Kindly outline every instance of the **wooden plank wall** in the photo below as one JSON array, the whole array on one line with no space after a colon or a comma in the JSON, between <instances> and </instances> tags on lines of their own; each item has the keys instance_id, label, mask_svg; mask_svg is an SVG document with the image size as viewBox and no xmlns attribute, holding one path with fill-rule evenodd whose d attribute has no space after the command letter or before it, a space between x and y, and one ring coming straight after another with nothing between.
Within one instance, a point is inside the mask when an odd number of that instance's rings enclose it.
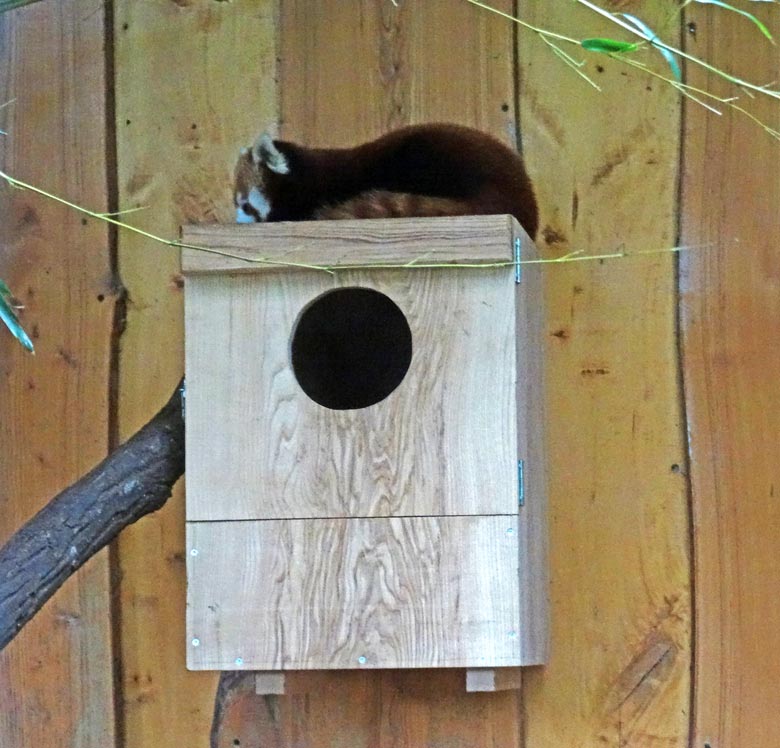
<instances>
[{"instance_id":1,"label":"wooden plank wall","mask_svg":"<svg viewBox=\"0 0 780 748\"><path fill-rule=\"evenodd\" d=\"M679 469L686 459L676 355L675 260L670 254L642 258L555 266L546 270L548 348L547 352L550 503L552 657L548 667L527 676L524 697L528 747L549 748L564 746L683 746L688 742L691 620L686 482ZM520 37L520 111L523 146L542 209L540 249L554 256L580 249L590 253L669 247L675 245L680 107L674 92L614 62L589 55L583 69L603 90L595 91L531 35ZM523 3L523 20L573 36L615 36L614 26L581 7L560 3ZM642 3L641 16L651 27L662 28L676 4L667 0Z\"/></svg>"},{"instance_id":2,"label":"wooden plank wall","mask_svg":"<svg viewBox=\"0 0 780 748\"><path fill-rule=\"evenodd\" d=\"M537 747L616 745L685 745L687 737L691 630L686 485L677 468L685 458L675 339L675 261L671 255L566 265L547 268L548 394L552 624L552 658L548 667L527 676L524 698L528 745ZM520 46L520 108L524 150L539 195L542 212L540 249L556 255L580 249L593 254L624 248L637 251L674 245L676 231L676 184L680 115L678 99L667 86L652 85L645 76L597 57L587 57L584 69L603 90L593 90L534 38L523 34ZM570 35L614 36L614 27L595 18L590 11L568 5L524 3L523 20ZM663 0L642 3L641 16L651 27L662 28L675 3Z\"/></svg>"},{"instance_id":3,"label":"wooden plank wall","mask_svg":"<svg viewBox=\"0 0 780 748\"><path fill-rule=\"evenodd\" d=\"M130 217L135 225L175 238L180 224L235 220L229 185L238 148L249 141L263 124L276 121L274 28L276 24L274 1L240 0L228 4L209 0L117 0L115 4L116 114L119 204L122 209L145 207ZM140 521L122 535L118 545L124 741L126 748L206 745L217 681L214 673L192 673L185 670L185 627L184 510L182 491L178 491L163 510ZM119 241L119 270L128 292L127 328L123 336L119 361L118 423L122 439L133 433L166 398L183 373L182 285L178 253L135 236L122 234Z\"/></svg>"},{"instance_id":4,"label":"wooden plank wall","mask_svg":"<svg viewBox=\"0 0 780 748\"><path fill-rule=\"evenodd\" d=\"M108 448L108 391L115 295L108 231L103 223L84 220L69 210L27 192L8 191L4 186L0 192L0 277L7 281L25 307L22 321L35 342L36 356L30 356L3 330L0 336L0 543L59 491L104 457ZM48 190L77 199L96 210L107 210L105 75L103 3L98 0L46 0L36 5L0 15L0 103L14 101L0 111L0 128L9 133L0 140L0 162L5 171ZM105 551L94 558L64 586L0 656L0 745L96 748L113 745L114 721L108 558Z\"/></svg>"},{"instance_id":5,"label":"wooden plank wall","mask_svg":"<svg viewBox=\"0 0 780 748\"><path fill-rule=\"evenodd\" d=\"M122 208L144 206L132 222L171 237L181 222L231 219L230 169L238 148L277 120L284 135L311 143L348 144L408 122L445 119L476 125L512 141L518 131L541 200L544 252L655 248L675 244L680 220L683 242L713 244L682 258L678 356L675 263L667 255L547 269L547 341L553 654L549 667L525 675L523 693L465 694L459 672L342 672L318 681L312 694L254 700L229 715L226 745L375 748L396 746L710 748L776 748L780 725L773 699L780 685L777 663L780 518L777 511L777 324L778 145L745 120L688 107L682 124L679 101L665 88L590 57L586 69L604 89L597 94L530 35L515 37L511 24L457 0L284 0L278 19L275 1L115 0L111 33L104 27L104 5L94 0L45 0L0 16L0 101L18 99L0 112L0 163L12 173L101 209L108 204L105 42L114 48L119 202ZM119 363L117 413L108 413L115 288L109 235L104 228L27 194L2 192L0 203L0 274L19 294L39 352L33 359L2 334L0 541L53 494L106 454L112 418L123 439L147 419L181 375L181 286L176 255L144 240L120 236L119 269L130 298ZM114 693L106 554L90 562L0 656L0 746L207 746L216 677L184 671L183 505L178 493L169 506L125 533L117 549L117 688ZM718 8L690 6L686 18L697 26L685 39L690 50L761 82L778 79L778 56L747 20ZM521 3L525 19L565 33L611 36L615 30L570 3ZM663 28L675 2L647 0L640 11L649 24ZM777 8L753 2L766 19L779 28ZM692 663L691 586L695 587L696 647ZM756 103L760 114L777 128L777 109ZM683 168L678 202L678 157L682 148ZM512 0L493 3L512 13Z\"/></svg>"},{"instance_id":6,"label":"wooden plank wall","mask_svg":"<svg viewBox=\"0 0 780 748\"><path fill-rule=\"evenodd\" d=\"M780 316L780 210L780 145L742 115L727 113L718 118L693 105L687 111L682 183L682 243L708 245L682 257L680 292L683 364L690 443L694 533L697 625L694 682L694 746L772 748L780 743L780 717L775 698L780 686L780 608L776 601L780 580L780 423L778 323ZM728 14L688 9L686 22L692 25L686 39L688 51L759 83L779 80L780 60L776 47L754 33L753 25L736 23ZM776 130L780 125L777 102L746 99L748 108ZM717 80L690 67L691 83L722 90ZM775 32L780 24L777 9L755 9Z\"/></svg>"}]
</instances>

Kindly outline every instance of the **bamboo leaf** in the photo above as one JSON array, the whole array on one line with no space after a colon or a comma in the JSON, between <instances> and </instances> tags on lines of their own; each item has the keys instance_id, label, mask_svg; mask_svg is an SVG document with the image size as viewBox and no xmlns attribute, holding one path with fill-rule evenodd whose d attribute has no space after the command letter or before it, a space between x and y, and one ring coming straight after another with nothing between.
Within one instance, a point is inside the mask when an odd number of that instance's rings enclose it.
<instances>
[{"instance_id":1,"label":"bamboo leaf","mask_svg":"<svg viewBox=\"0 0 780 748\"><path fill-rule=\"evenodd\" d=\"M751 20L768 39L774 43L772 35L764 23L751 13L745 10L732 6L721 0L694 0L701 4L713 4L728 10L739 14Z\"/></svg>"},{"instance_id":2,"label":"bamboo leaf","mask_svg":"<svg viewBox=\"0 0 780 748\"><path fill-rule=\"evenodd\" d=\"M0 13L29 4L39 1L37 0L0 0Z\"/></svg>"},{"instance_id":3,"label":"bamboo leaf","mask_svg":"<svg viewBox=\"0 0 780 748\"><path fill-rule=\"evenodd\" d=\"M9 300L12 295L10 290L5 282L0 279L0 318L10 331L28 351L34 352L34 347L32 342L22 327L12 306Z\"/></svg>"},{"instance_id":4,"label":"bamboo leaf","mask_svg":"<svg viewBox=\"0 0 780 748\"><path fill-rule=\"evenodd\" d=\"M646 24L638 18L628 13L621 14L637 27L641 31L647 35L648 40L661 54L666 60L676 80L681 81L682 79L681 70L678 62L674 54L667 49L656 45L654 42L658 39L658 35Z\"/></svg>"},{"instance_id":5,"label":"bamboo leaf","mask_svg":"<svg viewBox=\"0 0 780 748\"><path fill-rule=\"evenodd\" d=\"M622 53L635 51L640 46L636 43L632 43L606 38L588 38L580 41L581 46L587 50L609 54L616 53Z\"/></svg>"}]
</instances>

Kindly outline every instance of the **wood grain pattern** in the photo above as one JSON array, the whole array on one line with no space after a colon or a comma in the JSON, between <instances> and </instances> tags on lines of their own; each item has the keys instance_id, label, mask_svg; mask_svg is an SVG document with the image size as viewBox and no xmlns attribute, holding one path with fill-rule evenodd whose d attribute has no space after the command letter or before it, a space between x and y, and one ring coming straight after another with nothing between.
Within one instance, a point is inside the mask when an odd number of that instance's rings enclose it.
<instances>
[{"instance_id":1,"label":"wood grain pattern","mask_svg":"<svg viewBox=\"0 0 780 748\"><path fill-rule=\"evenodd\" d=\"M482 128L513 143L515 134L512 29L509 25L464 3L447 0L427 0L423 3L358 2L290 0L282 4L279 51L282 136L312 144L347 145L376 136L397 125L444 119ZM305 748L328 746L343 748L398 748L411 745L467 745L473 748L516 748L522 738L517 693L464 694L462 671L446 671L399 673L391 671L354 672L355 678L339 680L339 688L322 690L298 697L281 697L275 702L273 717L281 745L292 744ZM494 3L507 12L513 11L513 2L498 0Z\"/></svg>"},{"instance_id":2,"label":"wood grain pattern","mask_svg":"<svg viewBox=\"0 0 780 748\"><path fill-rule=\"evenodd\" d=\"M518 543L516 516L477 517L302 520L188 523L188 667L195 669L296 669L509 666L522 664L519 644Z\"/></svg>"},{"instance_id":3,"label":"wood grain pattern","mask_svg":"<svg viewBox=\"0 0 780 748\"><path fill-rule=\"evenodd\" d=\"M256 694L265 695L282 695L295 696L324 691L337 690L354 679L356 672L362 672L369 676L371 671L341 670L329 670L307 671L285 670L281 671L259 671L254 674L254 688ZM365 681L367 676L359 676Z\"/></svg>"},{"instance_id":4,"label":"wood grain pattern","mask_svg":"<svg viewBox=\"0 0 780 748\"><path fill-rule=\"evenodd\" d=\"M302 539L332 533L335 517L365 517L506 514L518 519L518 457L532 470L527 507L521 507L523 537L512 566L498 571L498 580L513 579L509 595L523 607L513 625L514 663L486 660L493 665L544 662L547 641L544 537L545 489L540 381L541 277L536 267L517 285L514 268L352 271L332 275L316 272L197 275L187 277L186 318L188 520L192 522L284 518L324 518L319 522L293 523L242 523L210 541L207 529L198 529L211 556L218 545L238 549L216 575L229 598L223 602L203 602L213 593L214 564L190 563L189 587L201 610L219 610L216 618L196 619L190 634L200 641L189 662L196 667L229 669L238 656L242 668L290 668L347 667L354 652L338 643L339 658L319 648L332 644L333 620L297 632L291 625L289 612L320 605L310 586L289 572L281 595L252 578L251 592L237 592L229 579L247 574L247 563L267 568L292 566L292 561L278 562L275 546L263 550L272 556L256 561L248 544L263 546L274 533L297 528L287 552L311 577L322 562L317 542ZM404 382L384 400L367 408L339 412L318 405L297 385L290 361L290 338L302 310L324 292L357 286L381 291L398 305L411 326L414 354ZM467 573L452 560L442 570L442 598L433 600L428 586L405 581L414 577L415 547L393 542L382 555L391 575L399 566L400 585L415 598L415 617L396 621L394 638L404 637L404 646L384 649L369 658L374 667L428 667L483 662L489 647L487 630L458 657L464 634L456 624L421 642L430 659L424 660L408 640L429 629L428 615L437 620L441 609L469 596L445 583ZM362 233L360 221L348 222L343 247L359 246L364 235L379 246L385 227L392 237L403 236L410 256L417 256L443 222L426 220L377 222ZM311 254L330 264L327 247L335 243L334 223L271 225L269 234L280 248L307 233ZM341 580L327 576L323 584L329 607L344 616L345 638L361 637L361 619ZM376 575L347 559L354 531L343 530L351 538L330 551L361 585ZM517 234L530 258L536 250L516 223L500 216L487 224L503 227L504 255ZM208 246L225 244L235 235L251 247L243 226L207 230ZM464 240L453 226L447 230L453 246L475 242L470 221ZM518 318L534 326L534 341L516 327ZM260 244L265 231L255 231L253 241ZM483 600L482 614L493 615ZM269 648L258 651L254 639Z\"/></svg>"},{"instance_id":5,"label":"wood grain pattern","mask_svg":"<svg viewBox=\"0 0 780 748\"><path fill-rule=\"evenodd\" d=\"M149 0L141 3L128 0L114 2L118 172L120 209L144 207L126 218L144 229L175 239L180 224L233 219L232 170L239 148L250 143L260 129L277 118L275 83L275 35L276 3L272 0L237 0L233 2ZM185 644L184 500L179 491L162 510L127 529L120 539L119 552L124 744L128 748L206 744L217 682L211 674L185 672ZM129 301L119 364L118 428L122 439L133 433L151 416L150 403L163 400L183 372L183 313L179 253L132 234L119 235L119 264Z\"/></svg>"},{"instance_id":6,"label":"wood grain pattern","mask_svg":"<svg viewBox=\"0 0 780 748\"><path fill-rule=\"evenodd\" d=\"M528 412L516 414L516 343L525 333L516 329L514 269L481 270L404 270L340 273L335 276L318 273L187 278L187 519L196 520L481 514L515 514L518 506L518 429L527 429L533 404L524 402ZM290 362L290 339L302 309L327 290L354 287L372 288L392 298L404 314L412 330L413 356L404 380L387 398L369 407L355 410L331 410L316 403L299 387ZM537 403L539 379L522 383ZM533 370L522 363L524 377ZM533 418L534 428L542 429L538 418Z\"/></svg>"},{"instance_id":7,"label":"wood grain pattern","mask_svg":"<svg viewBox=\"0 0 780 748\"><path fill-rule=\"evenodd\" d=\"M319 266L324 264L335 267L358 264L443 263L496 263L512 261L512 232L517 223L511 216L456 216L458 217L373 219L260 224L235 226L217 225L185 226L182 230L183 243L226 251L253 260L262 259L272 262L300 263ZM220 272L289 272L297 269L290 266L282 267L217 255L191 249L182 249L182 269L186 274Z\"/></svg>"},{"instance_id":8,"label":"wood grain pattern","mask_svg":"<svg viewBox=\"0 0 780 748\"><path fill-rule=\"evenodd\" d=\"M675 271L672 256L652 257L546 267L547 409L550 479L551 660L545 668L524 674L523 691L527 745L539 748L570 746L687 746L689 726L691 621L688 515L685 477L679 472L685 456L675 334ZM583 54L585 70L603 89L596 93L534 37L523 33L519 36L520 106L524 154L541 206L540 250L556 257L577 249L588 253L672 247L676 238L676 182L679 142L679 103L672 90L600 56ZM525 21L578 37L614 35L614 27L585 9L565 4L523 3L520 10ZM655 1L641 3L641 18L653 28L666 28L676 3Z\"/></svg>"},{"instance_id":9,"label":"wood grain pattern","mask_svg":"<svg viewBox=\"0 0 780 748\"><path fill-rule=\"evenodd\" d=\"M281 3L279 84L282 136L314 146L351 146L407 124L441 121L458 123L482 129L515 145L512 25L463 2L445 0L399 3L369 0L356 2L294 0ZM491 4L507 12L513 12L512 2L497 0Z\"/></svg>"},{"instance_id":10,"label":"wood grain pattern","mask_svg":"<svg viewBox=\"0 0 780 748\"><path fill-rule=\"evenodd\" d=\"M492 748L517 748L521 740L521 722L515 691L464 694L463 670L457 669L423 670L333 671L307 674L307 680L315 687L289 696L263 696L254 694L255 679L252 673L231 673L235 697L226 702L216 744L217 748L233 748L237 745L261 746L265 748L282 748L286 746L352 748L359 745L374 748L408 748L412 746L488 746Z\"/></svg>"},{"instance_id":11,"label":"wood grain pattern","mask_svg":"<svg viewBox=\"0 0 780 748\"><path fill-rule=\"evenodd\" d=\"M780 715L774 703L780 678L780 663L772 654L780 649L780 608L776 602L780 577L780 510L776 497L780 480L780 405L776 374L780 369L780 354L776 342L780 309L777 237L780 232L779 145L743 116L727 113L718 118L692 105L686 113L683 181L682 242L700 247L681 258L681 325L692 488L697 623L694 680L694 746L770 748L778 744ZM689 13L685 21L697 24L696 37L688 36L689 51L752 80L775 80L780 72L777 50L732 17L703 10ZM778 127L777 103L757 98L744 105L770 125ZM774 31L780 22L777 8L755 10ZM691 84L711 88L719 83L691 69Z\"/></svg>"},{"instance_id":12,"label":"wood grain pattern","mask_svg":"<svg viewBox=\"0 0 780 748\"><path fill-rule=\"evenodd\" d=\"M102 459L108 449L108 384L115 295L106 227L32 194L3 187L0 191L0 274L24 305L22 321L35 342L36 356L31 356L3 329L0 333L0 413L0 475L0 545L53 496ZM2 168L10 174L98 210L108 210L106 181L105 74L102 3L94 0L47 1L0 15L0 103L0 128L7 132L0 142ZM105 748L114 744L112 663L107 554L99 554L67 582L0 656L0 745L63 748Z\"/></svg>"}]
</instances>

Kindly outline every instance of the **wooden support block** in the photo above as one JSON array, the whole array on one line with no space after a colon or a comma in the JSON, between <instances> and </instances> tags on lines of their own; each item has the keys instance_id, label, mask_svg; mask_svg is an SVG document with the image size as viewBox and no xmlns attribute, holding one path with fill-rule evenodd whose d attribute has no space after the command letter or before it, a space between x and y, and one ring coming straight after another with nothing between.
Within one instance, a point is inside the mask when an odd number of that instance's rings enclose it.
<instances>
[{"instance_id":1,"label":"wooden support block","mask_svg":"<svg viewBox=\"0 0 780 748\"><path fill-rule=\"evenodd\" d=\"M255 692L259 695L281 695L285 694L286 678L285 672L281 671L260 671L255 674Z\"/></svg>"},{"instance_id":2,"label":"wooden support block","mask_svg":"<svg viewBox=\"0 0 780 748\"><path fill-rule=\"evenodd\" d=\"M522 682L522 672L520 668L478 668L466 670L466 692L492 692L508 690L520 690Z\"/></svg>"}]
</instances>

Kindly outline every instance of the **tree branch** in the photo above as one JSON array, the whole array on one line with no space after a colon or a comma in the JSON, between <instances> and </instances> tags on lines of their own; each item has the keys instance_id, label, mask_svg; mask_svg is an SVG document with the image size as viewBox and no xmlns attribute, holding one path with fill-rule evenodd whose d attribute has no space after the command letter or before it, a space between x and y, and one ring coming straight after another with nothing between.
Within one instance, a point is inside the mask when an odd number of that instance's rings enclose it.
<instances>
[{"instance_id":1,"label":"tree branch","mask_svg":"<svg viewBox=\"0 0 780 748\"><path fill-rule=\"evenodd\" d=\"M93 555L109 543L128 525L163 506L171 494L173 485L184 472L184 425L180 384L168 402L150 422L85 476L56 496L0 549L0 651L4 648L64 582Z\"/></svg>"},{"instance_id":2,"label":"tree branch","mask_svg":"<svg viewBox=\"0 0 780 748\"><path fill-rule=\"evenodd\" d=\"M255 692L255 673L250 671L228 671L221 673L215 700L215 705L209 745L212 748L232 748L237 745L248 746L262 746L262 748L284 748L285 744L281 720L279 696L259 695Z\"/></svg>"}]
</instances>

